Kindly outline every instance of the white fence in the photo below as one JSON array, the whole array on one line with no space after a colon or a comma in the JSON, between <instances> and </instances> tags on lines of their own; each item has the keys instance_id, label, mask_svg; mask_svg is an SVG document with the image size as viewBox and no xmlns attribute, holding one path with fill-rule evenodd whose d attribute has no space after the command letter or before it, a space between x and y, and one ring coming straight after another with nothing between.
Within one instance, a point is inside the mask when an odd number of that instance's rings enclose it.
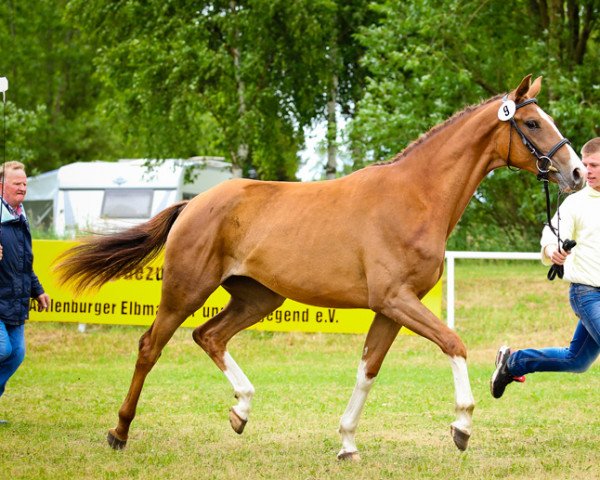
<instances>
[{"instance_id":1,"label":"white fence","mask_svg":"<svg viewBox=\"0 0 600 480\"><path fill-rule=\"evenodd\" d=\"M542 255L538 252L482 252L460 251L447 251L445 255L446 261L446 276L447 288L446 286L447 296L446 309L447 325L454 330L455 324L455 259L459 258L464 259L492 259L515 260L540 260Z\"/></svg>"}]
</instances>

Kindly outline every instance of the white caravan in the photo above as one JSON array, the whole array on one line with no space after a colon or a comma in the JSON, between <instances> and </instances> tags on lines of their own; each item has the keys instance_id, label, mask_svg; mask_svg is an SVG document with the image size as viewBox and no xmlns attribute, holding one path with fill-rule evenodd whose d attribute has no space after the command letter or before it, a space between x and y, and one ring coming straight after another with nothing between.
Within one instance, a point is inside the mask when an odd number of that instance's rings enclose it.
<instances>
[{"instance_id":1,"label":"white caravan","mask_svg":"<svg viewBox=\"0 0 600 480\"><path fill-rule=\"evenodd\" d=\"M28 178L28 192L24 205L31 225L37 228L52 230L60 237L72 237L78 232L106 232L124 228L146 221L168 206L183 199L188 199L232 177L230 164L217 157L193 157L185 160L179 159L164 160L159 166L147 167L147 160L139 159L133 160L78 162L66 165L59 169Z\"/></svg>"}]
</instances>

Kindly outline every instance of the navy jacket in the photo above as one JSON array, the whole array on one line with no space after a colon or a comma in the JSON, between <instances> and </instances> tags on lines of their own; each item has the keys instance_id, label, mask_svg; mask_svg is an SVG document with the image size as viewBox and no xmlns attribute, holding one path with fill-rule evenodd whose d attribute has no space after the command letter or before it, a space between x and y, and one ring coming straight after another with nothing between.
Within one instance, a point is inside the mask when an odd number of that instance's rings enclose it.
<instances>
[{"instance_id":1,"label":"navy jacket","mask_svg":"<svg viewBox=\"0 0 600 480\"><path fill-rule=\"evenodd\" d=\"M22 325L29 316L29 306L30 298L36 298L44 292L43 288L33 270L32 240L28 223L24 214L16 215L5 202L2 207L1 226L1 235L0 239L3 249L3 257L0 261L0 320L8 325Z\"/></svg>"}]
</instances>

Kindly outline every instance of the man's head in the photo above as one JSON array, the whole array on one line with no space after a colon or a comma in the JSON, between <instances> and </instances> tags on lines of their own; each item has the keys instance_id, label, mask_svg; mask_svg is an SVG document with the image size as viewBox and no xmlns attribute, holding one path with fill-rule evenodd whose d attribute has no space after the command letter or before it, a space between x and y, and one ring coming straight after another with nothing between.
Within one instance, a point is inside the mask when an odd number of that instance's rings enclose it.
<instances>
[{"instance_id":1,"label":"man's head","mask_svg":"<svg viewBox=\"0 0 600 480\"><path fill-rule=\"evenodd\" d=\"M2 166L0 166L0 192L3 193L3 198L11 207L16 208L22 203L25 197L27 188L27 178L24 165L20 162L16 161L8 161Z\"/></svg>"},{"instance_id":2,"label":"man's head","mask_svg":"<svg viewBox=\"0 0 600 480\"><path fill-rule=\"evenodd\" d=\"M581 151L582 155L582 161L586 167L587 171L586 181L589 186L595 190L600 191L600 137L597 137L590 140L583 146Z\"/></svg>"}]
</instances>

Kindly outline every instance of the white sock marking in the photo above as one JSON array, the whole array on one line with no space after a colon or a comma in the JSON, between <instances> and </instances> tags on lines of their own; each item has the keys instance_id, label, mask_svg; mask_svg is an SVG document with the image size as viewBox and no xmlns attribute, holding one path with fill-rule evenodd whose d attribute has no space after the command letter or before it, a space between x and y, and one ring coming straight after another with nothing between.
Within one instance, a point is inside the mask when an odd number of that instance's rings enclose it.
<instances>
[{"instance_id":1,"label":"white sock marking","mask_svg":"<svg viewBox=\"0 0 600 480\"><path fill-rule=\"evenodd\" d=\"M340 421L340 426L339 431L342 437L342 449L337 456L339 456L345 453L357 452L357 448L355 442L355 433L361 413L365 404L369 392L374 382L374 379L368 379L365 372L366 366L365 362L361 361L358 368L356 384L346 409Z\"/></svg>"},{"instance_id":2,"label":"white sock marking","mask_svg":"<svg viewBox=\"0 0 600 480\"><path fill-rule=\"evenodd\" d=\"M475 404L470 385L466 361L463 357L449 357L451 364L453 373L455 388L455 401L457 418L453 425L470 436L472 429L472 412Z\"/></svg>"},{"instance_id":3,"label":"white sock marking","mask_svg":"<svg viewBox=\"0 0 600 480\"><path fill-rule=\"evenodd\" d=\"M242 370L228 352L226 351L224 355L224 363L226 367L224 374L230 382L233 387L238 403L233 408L237 415L244 420L248 420L251 405L251 401L255 391L253 386Z\"/></svg>"}]
</instances>

